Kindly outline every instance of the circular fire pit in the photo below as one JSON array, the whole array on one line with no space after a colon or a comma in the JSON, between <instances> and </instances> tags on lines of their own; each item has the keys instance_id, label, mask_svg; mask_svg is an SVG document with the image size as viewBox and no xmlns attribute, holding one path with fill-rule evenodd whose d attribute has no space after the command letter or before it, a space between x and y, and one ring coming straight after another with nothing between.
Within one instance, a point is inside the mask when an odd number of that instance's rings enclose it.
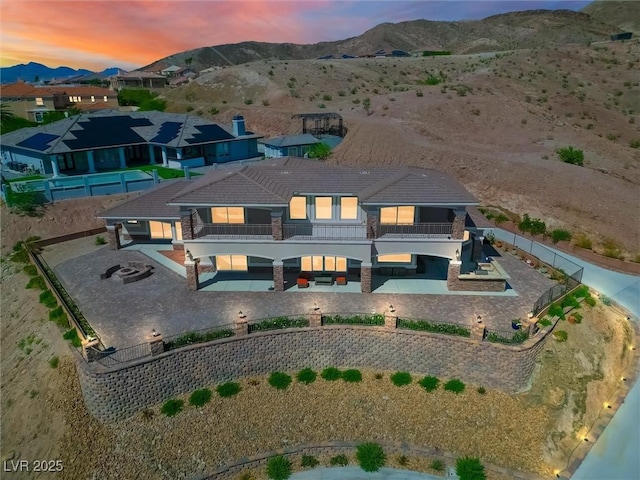
<instances>
[{"instance_id":1,"label":"circular fire pit","mask_svg":"<svg viewBox=\"0 0 640 480\"><path fill-rule=\"evenodd\" d=\"M116 272L115 271L116 275L120 276L120 277L134 274L138 272L138 269L137 269L133 267L123 267Z\"/></svg>"}]
</instances>

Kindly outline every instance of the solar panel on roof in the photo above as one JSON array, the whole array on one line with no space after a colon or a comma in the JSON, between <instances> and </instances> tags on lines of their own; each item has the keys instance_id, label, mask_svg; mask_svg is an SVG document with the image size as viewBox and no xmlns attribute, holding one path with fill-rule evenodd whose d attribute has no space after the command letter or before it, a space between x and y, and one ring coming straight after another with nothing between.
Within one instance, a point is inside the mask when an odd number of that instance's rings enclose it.
<instances>
[{"instance_id":1,"label":"solar panel on roof","mask_svg":"<svg viewBox=\"0 0 640 480\"><path fill-rule=\"evenodd\" d=\"M117 145L138 144L146 141L132 129L132 127L153 126L153 123L149 119L143 118L133 118L129 116L110 116L108 117L102 117L88 118L87 121L79 122L77 125L83 129L79 130L72 130L71 133L77 138L74 140L62 140L71 149L85 149Z\"/></svg>"},{"instance_id":2,"label":"solar panel on roof","mask_svg":"<svg viewBox=\"0 0 640 480\"><path fill-rule=\"evenodd\" d=\"M38 133L24 140L17 144L18 146L31 149L40 151L44 151L49 148L51 142L60 136L51 134L44 133Z\"/></svg>"},{"instance_id":3,"label":"solar panel on roof","mask_svg":"<svg viewBox=\"0 0 640 480\"><path fill-rule=\"evenodd\" d=\"M209 125L199 125L194 127L201 133L194 134L192 139L185 140L190 144L202 143L225 140L230 140L236 138L219 126L214 124Z\"/></svg>"},{"instance_id":4,"label":"solar panel on roof","mask_svg":"<svg viewBox=\"0 0 640 480\"><path fill-rule=\"evenodd\" d=\"M179 122L164 122L161 126L156 136L150 140L150 142L168 144L173 140L178 137L180 130L183 124Z\"/></svg>"}]
</instances>

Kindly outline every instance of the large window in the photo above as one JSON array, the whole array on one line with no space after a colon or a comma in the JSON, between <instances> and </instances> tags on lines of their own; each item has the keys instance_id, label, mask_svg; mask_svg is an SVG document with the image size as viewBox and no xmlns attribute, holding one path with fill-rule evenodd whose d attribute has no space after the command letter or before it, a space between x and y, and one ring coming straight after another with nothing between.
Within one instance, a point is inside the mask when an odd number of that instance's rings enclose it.
<instances>
[{"instance_id":1,"label":"large window","mask_svg":"<svg viewBox=\"0 0 640 480\"><path fill-rule=\"evenodd\" d=\"M412 259L412 254L388 254L386 255L379 255L377 258L378 263L411 263Z\"/></svg>"},{"instance_id":2,"label":"large window","mask_svg":"<svg viewBox=\"0 0 640 480\"><path fill-rule=\"evenodd\" d=\"M243 255L217 255L216 258L216 269L220 271L247 271L248 269L247 256Z\"/></svg>"},{"instance_id":3,"label":"large window","mask_svg":"<svg viewBox=\"0 0 640 480\"><path fill-rule=\"evenodd\" d=\"M347 272L347 260L345 257L323 256L306 256L301 258L301 271L326 271Z\"/></svg>"},{"instance_id":4,"label":"large window","mask_svg":"<svg viewBox=\"0 0 640 480\"><path fill-rule=\"evenodd\" d=\"M328 220L332 219L332 197L315 197L315 218L321 220Z\"/></svg>"},{"instance_id":5,"label":"large window","mask_svg":"<svg viewBox=\"0 0 640 480\"><path fill-rule=\"evenodd\" d=\"M306 207L306 197L299 196L295 196L291 198L289 209L289 213L290 219L294 220L305 219L307 218Z\"/></svg>"},{"instance_id":6,"label":"large window","mask_svg":"<svg viewBox=\"0 0 640 480\"><path fill-rule=\"evenodd\" d=\"M150 235L152 239L172 239L171 223L167 222L149 221Z\"/></svg>"},{"instance_id":7,"label":"large window","mask_svg":"<svg viewBox=\"0 0 640 480\"><path fill-rule=\"evenodd\" d=\"M39 97L37 97L36 100L36 105L39 106L44 106L44 103L43 98Z\"/></svg>"},{"instance_id":8,"label":"large window","mask_svg":"<svg viewBox=\"0 0 640 480\"><path fill-rule=\"evenodd\" d=\"M415 215L415 206L399 206L397 207L385 207L380 209L380 224L413 224Z\"/></svg>"},{"instance_id":9,"label":"large window","mask_svg":"<svg viewBox=\"0 0 640 480\"><path fill-rule=\"evenodd\" d=\"M340 218L343 220L353 220L358 218L358 201L357 197L340 197Z\"/></svg>"},{"instance_id":10,"label":"large window","mask_svg":"<svg viewBox=\"0 0 640 480\"><path fill-rule=\"evenodd\" d=\"M212 223L235 224L244 224L244 207L212 207L211 211L212 219Z\"/></svg>"}]
</instances>

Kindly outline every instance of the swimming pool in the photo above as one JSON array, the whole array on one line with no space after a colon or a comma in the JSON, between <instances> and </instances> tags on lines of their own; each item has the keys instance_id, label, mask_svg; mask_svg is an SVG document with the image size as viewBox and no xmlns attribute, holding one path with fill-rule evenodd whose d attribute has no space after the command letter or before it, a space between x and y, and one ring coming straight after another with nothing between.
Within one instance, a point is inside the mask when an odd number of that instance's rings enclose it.
<instances>
[{"instance_id":1,"label":"swimming pool","mask_svg":"<svg viewBox=\"0 0 640 480\"><path fill-rule=\"evenodd\" d=\"M45 191L44 181L48 182L50 188L73 188L85 186L85 176L90 186L118 183L121 181L121 176L124 176L125 182L140 180L148 180L153 178L151 174L140 170L127 170L129 171L112 172L75 176L61 177L45 179L33 180L22 182L11 182L12 189L17 192L32 191Z\"/></svg>"}]
</instances>

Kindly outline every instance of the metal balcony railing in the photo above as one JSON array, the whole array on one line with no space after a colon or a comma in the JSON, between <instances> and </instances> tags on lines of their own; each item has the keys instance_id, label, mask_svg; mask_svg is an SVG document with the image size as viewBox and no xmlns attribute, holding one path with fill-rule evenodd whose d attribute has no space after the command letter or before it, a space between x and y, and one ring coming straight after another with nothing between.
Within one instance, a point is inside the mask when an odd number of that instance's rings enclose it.
<instances>
[{"instance_id":1,"label":"metal balcony railing","mask_svg":"<svg viewBox=\"0 0 640 480\"><path fill-rule=\"evenodd\" d=\"M420 223L416 224L390 225L378 225L377 238L385 236L390 237L400 237L398 238L419 236L420 237L439 237L450 236L452 232L452 223Z\"/></svg>"},{"instance_id":2,"label":"metal balcony railing","mask_svg":"<svg viewBox=\"0 0 640 480\"><path fill-rule=\"evenodd\" d=\"M272 237L272 224L214 224L206 223L197 226L194 233L196 238L211 237L226 239L246 239Z\"/></svg>"},{"instance_id":3,"label":"metal balcony railing","mask_svg":"<svg viewBox=\"0 0 640 480\"><path fill-rule=\"evenodd\" d=\"M283 239L303 239L326 240L359 240L366 239L366 225L347 225L325 224L285 224L283 227Z\"/></svg>"}]
</instances>

